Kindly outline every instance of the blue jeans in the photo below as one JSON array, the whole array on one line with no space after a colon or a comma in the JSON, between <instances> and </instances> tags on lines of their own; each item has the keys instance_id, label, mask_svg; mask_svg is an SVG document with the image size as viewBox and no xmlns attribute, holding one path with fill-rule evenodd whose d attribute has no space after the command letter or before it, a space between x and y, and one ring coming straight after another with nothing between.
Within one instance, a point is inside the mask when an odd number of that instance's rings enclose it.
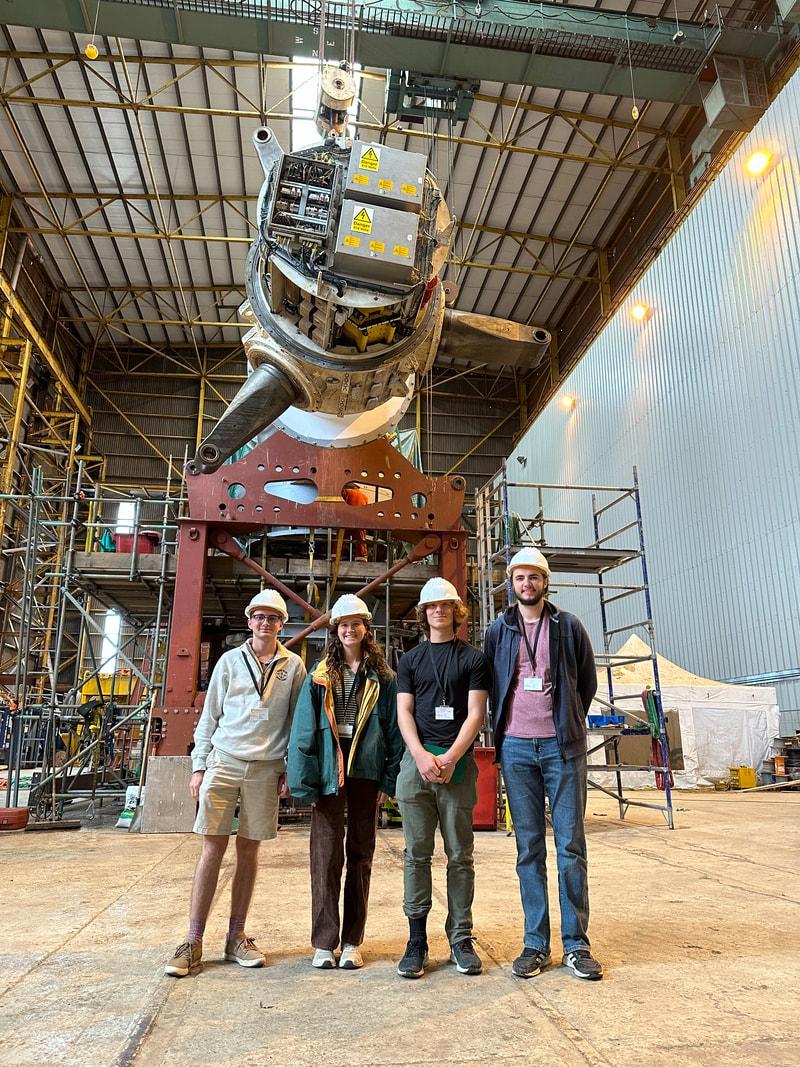
<instances>
[{"instance_id":1,"label":"blue jeans","mask_svg":"<svg viewBox=\"0 0 800 1067\"><path fill-rule=\"evenodd\" d=\"M525 921L524 946L546 952L550 951L550 926L546 869L545 818L545 795L549 797L557 860L562 942L565 952L589 947L588 928L589 914L586 847L584 821L587 791L587 763L585 754L573 759L563 759L556 738L527 739L505 736L501 751L501 764L516 837L518 874Z\"/></svg>"}]
</instances>

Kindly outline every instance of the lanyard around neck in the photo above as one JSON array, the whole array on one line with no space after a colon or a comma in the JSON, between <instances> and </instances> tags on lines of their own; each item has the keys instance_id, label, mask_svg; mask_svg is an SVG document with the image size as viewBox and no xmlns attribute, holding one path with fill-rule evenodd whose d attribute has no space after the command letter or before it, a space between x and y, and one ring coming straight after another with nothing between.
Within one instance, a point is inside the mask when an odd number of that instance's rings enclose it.
<instances>
[{"instance_id":1,"label":"lanyard around neck","mask_svg":"<svg viewBox=\"0 0 800 1067\"><path fill-rule=\"evenodd\" d=\"M448 703L448 692L447 687L449 680L450 664L455 651L456 640L454 639L448 644L450 645L445 659L443 673L443 678L440 676L432 649L432 642L428 641L428 651L434 676L439 687L444 703Z\"/></svg>"},{"instance_id":2,"label":"lanyard around neck","mask_svg":"<svg viewBox=\"0 0 800 1067\"><path fill-rule=\"evenodd\" d=\"M263 700L265 694L269 686L270 680L279 660L280 656L276 654L274 658L264 665L259 661L261 676L261 682L258 681L250 663L250 659L246 651L242 648L242 655L259 699Z\"/></svg>"},{"instance_id":3,"label":"lanyard around neck","mask_svg":"<svg viewBox=\"0 0 800 1067\"><path fill-rule=\"evenodd\" d=\"M349 706L360 680L362 665L361 663L354 674L353 681L350 687L349 693L345 695L345 685L344 678L345 670L343 667L340 678L342 707L343 710Z\"/></svg>"},{"instance_id":4,"label":"lanyard around neck","mask_svg":"<svg viewBox=\"0 0 800 1067\"><path fill-rule=\"evenodd\" d=\"M538 644L545 615L545 609L543 608L535 634L533 649L531 649L526 630L525 622L517 608L517 622L523 638L532 672L535 677L536 671L536 659Z\"/></svg>"}]
</instances>

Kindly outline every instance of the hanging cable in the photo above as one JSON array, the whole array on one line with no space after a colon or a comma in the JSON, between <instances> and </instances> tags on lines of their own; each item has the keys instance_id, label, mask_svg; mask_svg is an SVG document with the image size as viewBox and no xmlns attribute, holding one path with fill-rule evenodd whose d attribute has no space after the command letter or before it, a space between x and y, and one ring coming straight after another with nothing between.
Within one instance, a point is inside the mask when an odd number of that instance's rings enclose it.
<instances>
[{"instance_id":1,"label":"hanging cable","mask_svg":"<svg viewBox=\"0 0 800 1067\"><path fill-rule=\"evenodd\" d=\"M100 6L100 0L97 0L94 23L93 25L91 39L84 49L84 54L88 60L94 60L98 58L99 52L95 42Z\"/></svg>"},{"instance_id":2,"label":"hanging cable","mask_svg":"<svg viewBox=\"0 0 800 1067\"><path fill-rule=\"evenodd\" d=\"M350 5L350 29L349 56L350 72L353 73L355 66L355 51L356 29L356 4L355 0L351 0Z\"/></svg>"},{"instance_id":3,"label":"hanging cable","mask_svg":"<svg viewBox=\"0 0 800 1067\"><path fill-rule=\"evenodd\" d=\"M629 70L631 85L631 95L633 102L631 113L632 117L635 122L639 120L640 112L637 103L632 62L631 45L628 19L626 14L625 23Z\"/></svg>"},{"instance_id":4,"label":"hanging cable","mask_svg":"<svg viewBox=\"0 0 800 1067\"><path fill-rule=\"evenodd\" d=\"M677 7L677 0L674 0L674 8L676 31L672 39L675 44L682 44L685 39L685 35L680 26Z\"/></svg>"}]
</instances>

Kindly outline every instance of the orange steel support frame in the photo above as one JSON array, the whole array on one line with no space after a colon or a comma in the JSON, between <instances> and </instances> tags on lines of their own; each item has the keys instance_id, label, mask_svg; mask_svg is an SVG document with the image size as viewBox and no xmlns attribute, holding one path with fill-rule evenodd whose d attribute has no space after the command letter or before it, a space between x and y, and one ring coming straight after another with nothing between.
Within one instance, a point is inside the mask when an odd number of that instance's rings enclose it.
<instances>
[{"instance_id":1,"label":"orange steel support frame","mask_svg":"<svg viewBox=\"0 0 800 1067\"><path fill-rule=\"evenodd\" d=\"M188 477L188 518L181 520L178 535L178 556L165 689L165 706L153 710L161 728L154 731L157 755L186 755L190 748L194 729L201 713L203 694L198 692L206 566L209 552L215 549L237 557L310 613L312 625L286 644L296 643L306 634L325 625L328 619L253 561L247 561L235 538L278 523L318 529L360 526L389 531L414 546L409 554L359 592L370 592L402 568L438 551L440 571L466 600L466 531L460 528L466 481L460 476L427 478L384 439L354 448L322 449L276 433L235 463L225 465L213 474ZM271 493L265 487L273 482L312 482L317 494L313 502L302 504ZM375 502L354 508L343 500L343 488L354 482L374 489Z\"/></svg>"}]
</instances>

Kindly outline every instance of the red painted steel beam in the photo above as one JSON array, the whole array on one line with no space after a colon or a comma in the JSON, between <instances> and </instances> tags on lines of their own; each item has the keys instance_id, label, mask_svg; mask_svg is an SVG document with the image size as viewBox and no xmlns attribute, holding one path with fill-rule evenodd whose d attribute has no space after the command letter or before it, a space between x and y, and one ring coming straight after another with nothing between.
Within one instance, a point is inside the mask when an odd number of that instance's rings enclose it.
<instances>
[{"instance_id":1,"label":"red painted steel beam","mask_svg":"<svg viewBox=\"0 0 800 1067\"><path fill-rule=\"evenodd\" d=\"M278 432L233 464L228 464L211 474L186 476L190 515L195 519L213 522L220 526L234 525L255 530L271 524L349 529L353 527L390 530L403 540L413 541L430 532L459 531L466 483L461 475L430 479L419 471L384 438L353 448L323 449L300 442ZM317 491L315 498L307 504L268 492L266 486L278 482L287 484L301 482ZM372 488L377 499L367 505L351 506L344 501L343 488L353 482Z\"/></svg>"},{"instance_id":2,"label":"red painted steel beam","mask_svg":"<svg viewBox=\"0 0 800 1067\"><path fill-rule=\"evenodd\" d=\"M440 569L441 576L451 582L456 588L463 603L467 604L467 532L443 535L439 557ZM467 641L468 635L466 620L458 630L458 636Z\"/></svg>"}]
</instances>

